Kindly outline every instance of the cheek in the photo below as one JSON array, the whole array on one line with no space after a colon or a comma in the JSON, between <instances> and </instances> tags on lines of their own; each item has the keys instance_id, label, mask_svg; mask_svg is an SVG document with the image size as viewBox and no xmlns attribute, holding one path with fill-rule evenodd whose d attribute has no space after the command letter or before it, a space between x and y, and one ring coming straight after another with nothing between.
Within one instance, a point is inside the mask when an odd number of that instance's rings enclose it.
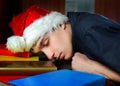
<instances>
[{"instance_id":1,"label":"cheek","mask_svg":"<svg viewBox=\"0 0 120 86\"><path fill-rule=\"evenodd\" d=\"M71 51L71 47L69 46L71 46L69 41L64 39L65 38L57 37L53 37L53 39L51 39L50 44L51 48L55 51L62 52L66 53L66 54L70 52L69 51ZM67 52L67 51L68 51L68 52Z\"/></svg>"},{"instance_id":2,"label":"cheek","mask_svg":"<svg viewBox=\"0 0 120 86\"><path fill-rule=\"evenodd\" d=\"M55 32L53 33L49 36L50 38L50 45L54 47L55 48L62 47L63 46L65 42L64 43L65 39L64 41L65 37L66 36L62 36L65 35L60 32ZM61 34L62 34L62 35L61 36Z\"/></svg>"},{"instance_id":3,"label":"cheek","mask_svg":"<svg viewBox=\"0 0 120 86\"><path fill-rule=\"evenodd\" d=\"M57 48L61 47L61 41L57 38L55 37L51 39L50 42L50 46L53 48Z\"/></svg>"}]
</instances>

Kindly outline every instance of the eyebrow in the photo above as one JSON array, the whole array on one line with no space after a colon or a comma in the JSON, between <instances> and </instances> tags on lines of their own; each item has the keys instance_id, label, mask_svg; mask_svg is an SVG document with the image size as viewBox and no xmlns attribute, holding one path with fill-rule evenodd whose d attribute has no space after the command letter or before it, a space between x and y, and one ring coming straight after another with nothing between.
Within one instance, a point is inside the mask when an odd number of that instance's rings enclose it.
<instances>
[{"instance_id":1,"label":"eyebrow","mask_svg":"<svg viewBox=\"0 0 120 86\"><path fill-rule=\"evenodd\" d=\"M39 45L42 46L45 41L48 40L48 36L44 37L41 41Z\"/></svg>"},{"instance_id":2,"label":"eyebrow","mask_svg":"<svg viewBox=\"0 0 120 86\"><path fill-rule=\"evenodd\" d=\"M38 40L40 41L39 46L41 47L44 40L48 37L47 33L44 33L46 34L42 37L37 38L39 39L33 44L33 46L37 45ZM30 52L32 51L34 54L34 49L32 48L31 47Z\"/></svg>"},{"instance_id":3,"label":"eyebrow","mask_svg":"<svg viewBox=\"0 0 120 86\"><path fill-rule=\"evenodd\" d=\"M48 34L47 33L44 35L45 36L41 38L41 45L42 43L42 42L48 38Z\"/></svg>"}]
</instances>

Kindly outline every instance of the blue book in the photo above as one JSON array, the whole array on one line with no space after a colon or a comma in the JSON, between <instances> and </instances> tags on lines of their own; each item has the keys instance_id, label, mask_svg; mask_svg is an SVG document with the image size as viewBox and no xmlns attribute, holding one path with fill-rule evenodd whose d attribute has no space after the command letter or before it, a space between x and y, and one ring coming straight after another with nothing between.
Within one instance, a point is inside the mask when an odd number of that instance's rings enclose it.
<instances>
[{"instance_id":1,"label":"blue book","mask_svg":"<svg viewBox=\"0 0 120 86\"><path fill-rule=\"evenodd\" d=\"M7 83L17 86L105 86L105 77L101 75L93 74L82 72L80 72L72 70L63 69L61 70L60 70L49 72L43 74L39 74L37 75L31 76L24 78L19 79L10 81Z\"/></svg>"}]
</instances>

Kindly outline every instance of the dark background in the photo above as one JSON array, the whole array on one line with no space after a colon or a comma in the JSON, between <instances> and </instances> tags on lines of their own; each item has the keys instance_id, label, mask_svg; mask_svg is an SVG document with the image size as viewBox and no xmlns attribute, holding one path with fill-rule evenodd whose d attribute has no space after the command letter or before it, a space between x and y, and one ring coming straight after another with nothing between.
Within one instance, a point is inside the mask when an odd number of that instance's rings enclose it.
<instances>
[{"instance_id":1,"label":"dark background","mask_svg":"<svg viewBox=\"0 0 120 86\"><path fill-rule=\"evenodd\" d=\"M11 29L8 25L11 20L13 16L19 13L25 9L29 6L36 3L37 4L41 7L45 8L49 10L55 10L60 12L64 14L65 12L65 4L66 4L65 0L0 0L0 44L4 44L6 43L6 39L10 36L14 34L13 33ZM97 13L104 15L120 23L120 9L119 11L120 5L119 6L120 0L95 0L94 12Z\"/></svg>"}]
</instances>

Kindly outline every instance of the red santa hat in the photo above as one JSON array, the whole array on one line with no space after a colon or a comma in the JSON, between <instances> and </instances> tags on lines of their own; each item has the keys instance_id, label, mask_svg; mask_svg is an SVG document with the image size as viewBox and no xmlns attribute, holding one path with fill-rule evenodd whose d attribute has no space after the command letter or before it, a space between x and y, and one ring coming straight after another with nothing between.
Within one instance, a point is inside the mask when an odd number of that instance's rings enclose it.
<instances>
[{"instance_id":1,"label":"red santa hat","mask_svg":"<svg viewBox=\"0 0 120 86\"><path fill-rule=\"evenodd\" d=\"M57 26L63 23L68 21L68 18L64 15L58 12L52 11L54 12L51 12L45 9L43 9L36 5L34 5L30 7L23 12L19 14L18 15L13 17L12 21L10 22L10 26L12 29L14 33L14 36L12 36L7 39L7 44L6 42L7 49L12 51L15 52L26 52L30 50L33 45L39 38L44 36L45 34L45 33L49 32L53 30L54 29L52 28L57 29Z\"/></svg>"}]
</instances>

